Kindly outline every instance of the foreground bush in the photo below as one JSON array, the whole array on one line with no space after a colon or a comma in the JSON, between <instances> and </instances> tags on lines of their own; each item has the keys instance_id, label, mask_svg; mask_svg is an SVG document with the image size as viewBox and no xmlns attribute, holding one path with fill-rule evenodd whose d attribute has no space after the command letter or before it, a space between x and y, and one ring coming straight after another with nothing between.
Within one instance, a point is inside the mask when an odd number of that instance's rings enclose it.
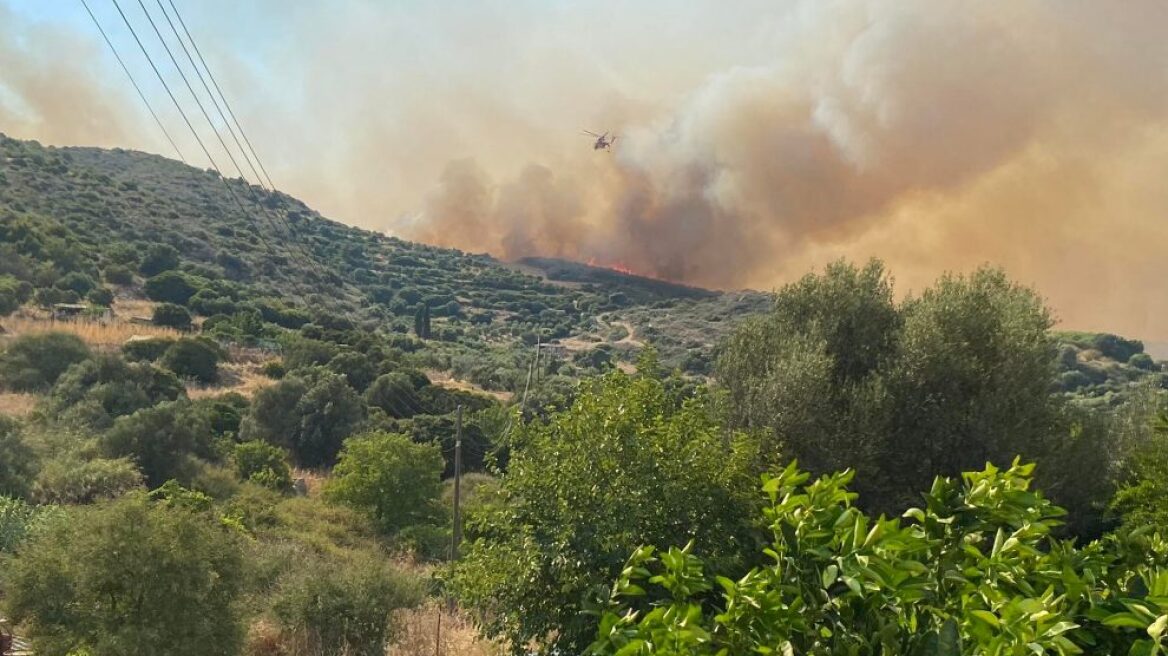
<instances>
[{"instance_id":1,"label":"foreground bush","mask_svg":"<svg viewBox=\"0 0 1168 656\"><path fill-rule=\"evenodd\" d=\"M391 634L390 615L396 610L416 606L423 599L423 589L417 580L395 570L379 558L363 558L354 563L317 567L284 585L274 605L276 615L289 633L296 653L348 656L384 656Z\"/></svg>"},{"instance_id":2,"label":"foreground bush","mask_svg":"<svg viewBox=\"0 0 1168 656\"><path fill-rule=\"evenodd\" d=\"M462 601L473 609L488 635L506 637L514 646L551 640L545 647L579 655L595 636L597 618L584 613L588 603L599 598L610 581L620 573L628 554L644 543L683 545L692 539L725 570L745 572L761 536L755 532L754 451L749 440L723 431L705 397L685 399L650 373L631 376L615 371L586 384L571 409L515 429L507 474L501 478L500 502L467 519L469 541L453 582ZM638 366L640 372L654 372L656 363L646 358Z\"/></svg>"},{"instance_id":3,"label":"foreground bush","mask_svg":"<svg viewBox=\"0 0 1168 656\"><path fill-rule=\"evenodd\" d=\"M852 473L829 475L813 482L792 464L776 478L766 478L763 488L770 502L764 516L771 529L770 563L739 578L716 577L689 546L659 553L649 547L636 550L618 579L591 655L686 656L759 653L874 656L880 654L1163 654L1168 614L1168 544L1158 537L1111 538L1081 547L1051 536L1063 511L1029 489L1032 465L965 474L962 481L937 478L922 507L908 510L902 519L871 518L851 505L857 496L846 489Z\"/></svg>"},{"instance_id":4,"label":"foreground bush","mask_svg":"<svg viewBox=\"0 0 1168 656\"><path fill-rule=\"evenodd\" d=\"M241 635L235 604L242 579L242 557L237 538L204 515L152 503L137 495L99 507L75 509L68 521L54 522L19 548L5 576L5 608L9 618L25 627L37 654L165 654L169 656L232 656L238 653Z\"/></svg>"}]
</instances>

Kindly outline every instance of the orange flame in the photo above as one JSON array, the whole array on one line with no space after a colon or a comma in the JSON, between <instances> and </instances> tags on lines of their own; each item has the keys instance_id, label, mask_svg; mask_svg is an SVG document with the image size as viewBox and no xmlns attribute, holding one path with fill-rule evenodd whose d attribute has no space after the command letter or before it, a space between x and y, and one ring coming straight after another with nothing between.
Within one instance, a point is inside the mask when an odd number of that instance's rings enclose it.
<instances>
[{"instance_id":1,"label":"orange flame","mask_svg":"<svg viewBox=\"0 0 1168 656\"><path fill-rule=\"evenodd\" d=\"M590 266L608 269L614 271L627 275L643 277L650 277L645 274L640 273L621 262L614 262L602 263L593 257L586 262Z\"/></svg>"}]
</instances>

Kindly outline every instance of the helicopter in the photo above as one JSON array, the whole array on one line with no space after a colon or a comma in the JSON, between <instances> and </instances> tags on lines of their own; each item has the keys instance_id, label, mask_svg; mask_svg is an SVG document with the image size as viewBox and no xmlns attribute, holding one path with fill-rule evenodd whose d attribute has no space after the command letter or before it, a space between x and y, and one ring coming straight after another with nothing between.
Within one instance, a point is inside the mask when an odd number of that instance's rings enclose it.
<instances>
[{"instance_id":1,"label":"helicopter","mask_svg":"<svg viewBox=\"0 0 1168 656\"><path fill-rule=\"evenodd\" d=\"M602 134L598 134L585 130L583 134L596 138L594 145L594 150L599 150L610 149L617 139L617 135L613 135L610 139L608 131Z\"/></svg>"}]
</instances>

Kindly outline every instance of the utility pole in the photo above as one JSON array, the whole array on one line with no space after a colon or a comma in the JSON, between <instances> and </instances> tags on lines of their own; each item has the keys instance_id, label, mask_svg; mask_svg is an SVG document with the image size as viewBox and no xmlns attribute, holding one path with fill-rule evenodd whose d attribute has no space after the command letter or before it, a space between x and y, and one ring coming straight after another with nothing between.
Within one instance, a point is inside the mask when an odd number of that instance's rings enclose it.
<instances>
[{"instance_id":1,"label":"utility pole","mask_svg":"<svg viewBox=\"0 0 1168 656\"><path fill-rule=\"evenodd\" d=\"M450 561L452 565L458 559L461 536L460 493L460 488L462 464L462 447L461 443L463 407L460 403L457 407L456 422L456 431L454 451L455 458L454 471L453 520L452 540L450 550ZM441 610L437 615L435 652L435 656L441 656ZM453 597L447 595L447 611L453 613L455 604Z\"/></svg>"},{"instance_id":2,"label":"utility pole","mask_svg":"<svg viewBox=\"0 0 1168 656\"><path fill-rule=\"evenodd\" d=\"M457 406L456 425L454 480L453 514L452 561L459 559L459 547L462 536L462 532L460 508L460 487L462 464L462 446L461 442L463 406L461 404Z\"/></svg>"},{"instance_id":3,"label":"utility pole","mask_svg":"<svg viewBox=\"0 0 1168 656\"><path fill-rule=\"evenodd\" d=\"M462 464L462 446L461 442L463 405L457 405L456 424L454 478L453 509L453 525L450 558L452 564L459 559L459 547L462 535L461 514L460 504L461 500L461 493L460 488ZM454 601L451 596L448 600L449 611L454 612Z\"/></svg>"}]
</instances>

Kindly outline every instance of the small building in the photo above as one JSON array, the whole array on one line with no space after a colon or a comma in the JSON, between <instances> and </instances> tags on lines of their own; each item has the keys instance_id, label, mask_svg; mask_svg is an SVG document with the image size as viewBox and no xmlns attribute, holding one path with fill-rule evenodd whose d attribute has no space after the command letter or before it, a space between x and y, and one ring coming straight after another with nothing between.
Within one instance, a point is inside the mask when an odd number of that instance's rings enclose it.
<instances>
[{"instance_id":1,"label":"small building","mask_svg":"<svg viewBox=\"0 0 1168 656\"><path fill-rule=\"evenodd\" d=\"M58 303L53 305L53 320L68 320L78 318L88 310L90 306L84 304Z\"/></svg>"}]
</instances>

